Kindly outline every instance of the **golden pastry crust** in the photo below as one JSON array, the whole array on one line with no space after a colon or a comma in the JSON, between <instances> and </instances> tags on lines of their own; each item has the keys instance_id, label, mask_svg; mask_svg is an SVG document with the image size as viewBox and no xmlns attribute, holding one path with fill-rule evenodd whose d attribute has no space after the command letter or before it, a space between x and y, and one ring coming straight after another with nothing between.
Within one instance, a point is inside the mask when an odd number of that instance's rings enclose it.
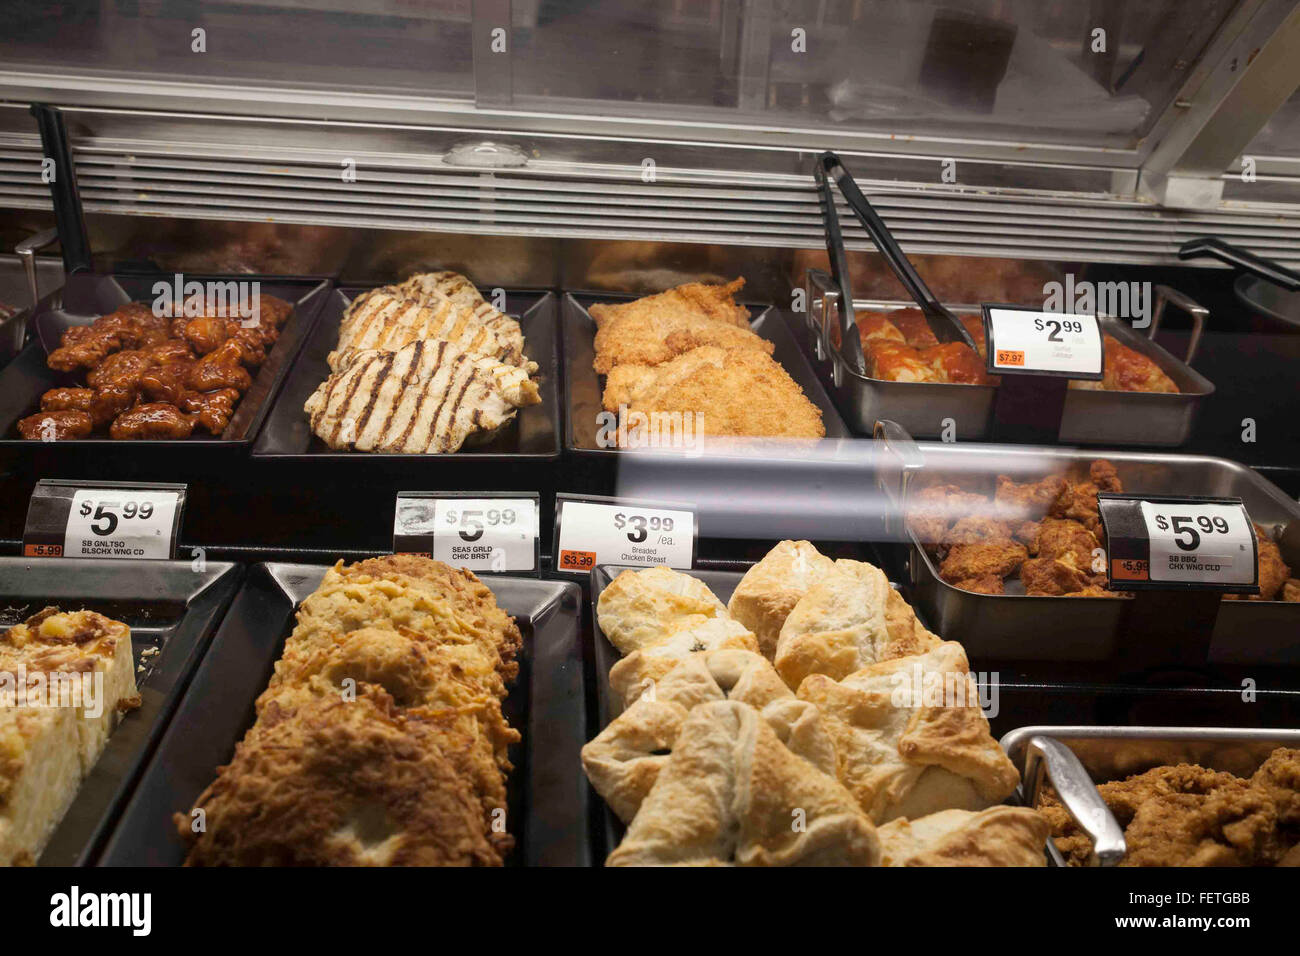
<instances>
[{"instance_id":1,"label":"golden pastry crust","mask_svg":"<svg viewBox=\"0 0 1300 956\"><path fill-rule=\"evenodd\" d=\"M584 770L592 786L624 824L632 820L666 764L688 714L687 707L667 700L641 699L634 702L581 749L581 757Z\"/></svg>"},{"instance_id":2,"label":"golden pastry crust","mask_svg":"<svg viewBox=\"0 0 1300 956\"><path fill-rule=\"evenodd\" d=\"M1046 866L1045 845L1051 830L1047 820L1034 810L1023 807L995 806L982 811L950 810L937 812L914 820L896 819L877 828L882 850L882 866L935 867L943 866L1028 867Z\"/></svg>"},{"instance_id":3,"label":"golden pastry crust","mask_svg":"<svg viewBox=\"0 0 1300 956\"><path fill-rule=\"evenodd\" d=\"M927 632L917 633L914 614L905 613L906 603L894 592L883 572L868 563L849 560L835 561L835 571L814 584L792 610L782 626L775 655L775 667L789 686L796 689L809 674L818 673L838 680L875 662L921 653L939 641L926 639Z\"/></svg>"},{"instance_id":4,"label":"golden pastry crust","mask_svg":"<svg viewBox=\"0 0 1300 956\"><path fill-rule=\"evenodd\" d=\"M788 615L814 584L825 576L835 572L835 562L821 554L809 541L787 541L779 543L761 560L748 570L735 589L727 607L731 616L753 631L758 640L761 652L771 660L775 655L781 630Z\"/></svg>"},{"instance_id":5,"label":"golden pastry crust","mask_svg":"<svg viewBox=\"0 0 1300 956\"><path fill-rule=\"evenodd\" d=\"M625 655L660 641L678 631L727 614L726 608L705 584L692 576L667 568L657 567L638 571L624 570L602 591L597 603L597 619L601 630L612 645Z\"/></svg>"},{"instance_id":6,"label":"golden pastry crust","mask_svg":"<svg viewBox=\"0 0 1300 956\"><path fill-rule=\"evenodd\" d=\"M961 645L946 641L926 653L873 664L838 683L822 675L811 675L801 686L797 696L818 706L839 758L839 777L878 824L902 816L910 818L945 809L980 810L1009 796L1020 780L1015 768L991 736Z\"/></svg>"},{"instance_id":7,"label":"golden pastry crust","mask_svg":"<svg viewBox=\"0 0 1300 956\"><path fill-rule=\"evenodd\" d=\"M738 622L726 617L718 617L681 629L659 640L646 645L614 664L609 673L610 685L617 697L627 704L664 678L684 660L722 649L758 652L758 646L754 635Z\"/></svg>"},{"instance_id":8,"label":"golden pastry crust","mask_svg":"<svg viewBox=\"0 0 1300 956\"><path fill-rule=\"evenodd\" d=\"M610 866L682 865L873 865L879 861L879 846L874 827L839 783L789 751L755 709L737 701L721 701L698 706L683 724L673 753L628 829L623 841L606 862Z\"/></svg>"}]
</instances>

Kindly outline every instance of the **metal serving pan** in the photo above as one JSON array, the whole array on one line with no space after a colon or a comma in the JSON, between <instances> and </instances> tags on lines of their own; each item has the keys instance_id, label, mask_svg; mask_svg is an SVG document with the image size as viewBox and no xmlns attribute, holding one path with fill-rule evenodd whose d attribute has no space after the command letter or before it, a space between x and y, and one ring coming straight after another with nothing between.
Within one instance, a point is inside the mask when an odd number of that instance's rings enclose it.
<instances>
[{"instance_id":1,"label":"metal serving pan","mask_svg":"<svg viewBox=\"0 0 1300 956\"><path fill-rule=\"evenodd\" d=\"M1062 790L1049 749L1043 746L1045 741L1066 747L1095 784L1128 777L1158 766L1190 763L1240 776L1251 776L1277 747L1300 747L1300 730L1125 726L1026 726L1007 733L999 742L1023 776L1020 795L1025 805L1036 806L1043 780ZM1114 831L1108 830L1106 820L1075 813L1075 820L1090 834L1099 851L1110 853L1112 864L1121 861L1124 853L1121 831L1118 848L1114 843ZM1065 864L1055 846L1049 841L1049 855L1059 865ZM1048 759L1040 760L1041 752L1048 749ZM1063 783L1068 789L1074 785L1071 779Z\"/></svg>"},{"instance_id":2,"label":"metal serving pan","mask_svg":"<svg viewBox=\"0 0 1300 956\"><path fill-rule=\"evenodd\" d=\"M1179 386L1179 394L1070 389L1067 393L1058 440L1064 444L1178 446L1188 441L1202 401L1215 391L1210 381L1191 368L1207 311L1177 291L1158 285L1157 302L1147 336L1140 335L1122 321L1106 316L1100 318L1101 329L1122 343L1153 360ZM813 365L848 424L857 434L870 435L877 420L894 420L918 438L940 438L945 418L955 421L958 441L983 440L991 433L995 386L884 381L860 374L844 355L832 322L838 320L837 293L820 283L818 270L808 271L805 316ZM1193 316L1194 328L1184 360L1177 359L1154 341L1166 303L1172 301ZM854 300L854 310L893 310L916 307L908 301ZM954 306L953 313L980 315L979 306ZM824 307L828 299L833 305L829 313Z\"/></svg>"},{"instance_id":3,"label":"metal serving pan","mask_svg":"<svg viewBox=\"0 0 1300 956\"><path fill-rule=\"evenodd\" d=\"M88 559L29 559L0 557L0 625L11 626L51 604L65 610L90 609L126 623L131 629L141 707L127 715L114 732L38 861L41 866L77 866L92 863L164 730L242 575L239 565L210 561L199 570L189 561L108 561Z\"/></svg>"},{"instance_id":4,"label":"metal serving pan","mask_svg":"<svg viewBox=\"0 0 1300 956\"><path fill-rule=\"evenodd\" d=\"M344 312L354 298L373 286L335 288L327 297L319 319L271 411L269 419L251 454L255 457L304 460L345 459L441 460L470 458L478 463L505 462L519 459L552 460L559 458L559 362L556 335L556 298L553 292L507 292L505 313L518 318L524 335L526 356L538 364L537 377L542 403L519 410L515 420L482 444L469 443L453 455L418 455L394 453L363 453L334 451L312 433L303 405L330 372L326 358L337 344L339 325Z\"/></svg>"},{"instance_id":5,"label":"metal serving pan","mask_svg":"<svg viewBox=\"0 0 1300 956\"><path fill-rule=\"evenodd\" d=\"M16 427L19 419L38 411L40 395L49 389L73 383L74 376L50 370L45 362L49 351L56 347L63 332L74 325L85 325L127 303L153 298L152 288L156 281L173 281L170 275L99 275L80 273L69 276L64 287L43 299L30 317L36 336L0 375L0 436L0 448L85 448L128 445L136 451L198 446L233 449L251 444L293 359L316 320L318 308L324 302L328 281L249 276L185 276L186 281L260 281L262 292L294 303L295 307L282 329L282 334L255 375L252 384L239 403L228 426L220 437L196 435L184 439L121 441L102 436L46 443L19 438Z\"/></svg>"},{"instance_id":6,"label":"metal serving pan","mask_svg":"<svg viewBox=\"0 0 1300 956\"><path fill-rule=\"evenodd\" d=\"M596 325L588 310L590 305L601 302L633 301L638 297L631 295L566 293L561 304L565 363L567 372L565 449L584 455L618 455L621 449L600 447L597 443L597 417L603 410L601 380L593 368ZM773 357L801 388L806 397L821 410L827 439L850 437L850 433L778 311L767 305L751 322L751 330L772 342L775 347ZM786 443L779 439L762 439L775 447ZM793 447L803 443L793 440L787 443Z\"/></svg>"},{"instance_id":7,"label":"metal serving pan","mask_svg":"<svg viewBox=\"0 0 1300 956\"><path fill-rule=\"evenodd\" d=\"M969 490L987 492L991 499L998 474L1026 482L1104 457L1115 465L1126 492L1241 497L1253 521L1274 532L1288 566L1300 569L1300 505L1252 469L1227 459L1206 456L940 443L911 444L911 460L923 459L922 474L963 479ZM961 590L940 579L935 563L910 529L891 528L908 547L908 568L917 606L947 639L962 642L973 657L1041 661L1105 661L1116 655L1127 598L1066 599L1018 594L986 595ZM1300 665L1300 603L1242 600L1221 603L1209 650L1209 664ZM882 428L887 441L899 442L897 433ZM1298 529L1283 537L1280 532L1289 526ZM905 491L899 514L908 506Z\"/></svg>"},{"instance_id":8,"label":"metal serving pan","mask_svg":"<svg viewBox=\"0 0 1300 956\"><path fill-rule=\"evenodd\" d=\"M100 866L170 866L183 864L186 851L175 830L171 814L187 811L254 722L254 701L266 687L293 624L297 605L315 590L328 568L322 565L269 563L254 565L216 635L210 650L104 850ZM508 781L508 819L517 844L508 864L538 866L589 864L587 801L589 790L581 776L579 752L585 738L586 718L580 631L581 591L577 584L495 575L487 582L502 607L516 619L524 639L519 675L504 704L505 716L523 735L522 743L511 748L512 771Z\"/></svg>"}]
</instances>

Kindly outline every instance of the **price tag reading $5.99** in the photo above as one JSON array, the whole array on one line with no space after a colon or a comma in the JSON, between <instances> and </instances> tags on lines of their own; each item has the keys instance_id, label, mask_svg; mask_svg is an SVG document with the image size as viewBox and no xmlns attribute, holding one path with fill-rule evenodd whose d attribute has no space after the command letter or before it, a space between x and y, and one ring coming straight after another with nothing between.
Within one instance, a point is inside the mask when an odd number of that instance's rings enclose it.
<instances>
[{"instance_id":1,"label":"price tag reading $5.99","mask_svg":"<svg viewBox=\"0 0 1300 956\"><path fill-rule=\"evenodd\" d=\"M562 571L589 571L599 563L638 566L663 566L682 569L692 568L694 547L694 514L689 511L568 500L562 501L557 566Z\"/></svg>"},{"instance_id":2,"label":"price tag reading $5.99","mask_svg":"<svg viewBox=\"0 0 1300 956\"><path fill-rule=\"evenodd\" d=\"M65 530L63 557L134 559L171 559L179 497L177 492L124 489L86 488L74 492Z\"/></svg>"},{"instance_id":3,"label":"price tag reading $5.99","mask_svg":"<svg viewBox=\"0 0 1300 956\"><path fill-rule=\"evenodd\" d=\"M530 498L438 498L434 504L432 557L456 567L491 571L535 571L538 528L537 501Z\"/></svg>"},{"instance_id":4,"label":"price tag reading $5.99","mask_svg":"<svg viewBox=\"0 0 1300 956\"><path fill-rule=\"evenodd\" d=\"M1191 503L1169 503L1141 501L1140 506L1150 543L1149 577L1153 581L1234 585L1251 585L1256 577L1254 531L1243 507L1236 504Z\"/></svg>"},{"instance_id":5,"label":"price tag reading $5.99","mask_svg":"<svg viewBox=\"0 0 1300 956\"><path fill-rule=\"evenodd\" d=\"M989 362L992 371L1018 371L1054 373L1071 377L1100 377L1102 370L1102 338L1096 318L1091 315L1046 313L1039 311L988 307L990 341Z\"/></svg>"}]
</instances>

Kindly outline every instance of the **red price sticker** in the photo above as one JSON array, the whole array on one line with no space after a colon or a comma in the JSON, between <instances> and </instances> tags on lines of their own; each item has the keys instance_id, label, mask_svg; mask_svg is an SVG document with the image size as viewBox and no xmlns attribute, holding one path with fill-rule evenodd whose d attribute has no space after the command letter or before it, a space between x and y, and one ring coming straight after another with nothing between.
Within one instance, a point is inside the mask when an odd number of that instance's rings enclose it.
<instances>
[{"instance_id":1,"label":"red price sticker","mask_svg":"<svg viewBox=\"0 0 1300 956\"><path fill-rule=\"evenodd\" d=\"M561 570L578 571L587 571L593 569L596 559L595 552L566 550L561 552L559 566Z\"/></svg>"}]
</instances>

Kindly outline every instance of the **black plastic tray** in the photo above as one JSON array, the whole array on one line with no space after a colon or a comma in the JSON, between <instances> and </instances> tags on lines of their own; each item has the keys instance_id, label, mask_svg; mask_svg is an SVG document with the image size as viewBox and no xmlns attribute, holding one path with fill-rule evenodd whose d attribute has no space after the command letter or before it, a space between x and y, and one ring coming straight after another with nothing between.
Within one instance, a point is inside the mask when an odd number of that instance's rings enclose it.
<instances>
[{"instance_id":1,"label":"black plastic tray","mask_svg":"<svg viewBox=\"0 0 1300 956\"><path fill-rule=\"evenodd\" d=\"M106 846L100 866L173 866L182 864L187 853L171 822L173 813L186 812L215 776L217 767L230 761L236 745L254 721L254 700L266 687L293 624L296 606L317 588L327 569L324 565L275 563L255 565L221 626L210 650ZM510 753L514 768L508 780L508 818L517 846L507 864L533 866L589 866L588 788L581 772L579 754L585 738L586 720L580 629L581 593L578 584L496 575L486 581L502 607L517 619L524 641L519 675L504 705L505 716L524 738Z\"/></svg>"},{"instance_id":2,"label":"black plastic tray","mask_svg":"<svg viewBox=\"0 0 1300 956\"><path fill-rule=\"evenodd\" d=\"M584 455L619 455L619 448L601 448L596 442L597 416L603 409L601 380L593 368L595 324L587 309L594 303L632 301L638 297L631 295L566 293L561 307L566 374L565 445L568 450ZM851 434L778 310L750 304L751 310L758 309L759 313L751 322L751 330L774 344L773 357L802 389L805 395L822 413L827 439L847 438ZM761 439L775 449L784 443L779 439ZM789 444L794 448L807 444L806 440L792 440Z\"/></svg>"},{"instance_id":3,"label":"black plastic tray","mask_svg":"<svg viewBox=\"0 0 1300 956\"><path fill-rule=\"evenodd\" d=\"M540 366L536 372L542 403L519 410L515 420L489 441L479 445L468 444L455 454L362 453L334 451L312 433L303 405L330 372L327 357L337 344L339 323L352 299L372 287L341 287L329 293L316 326L272 408L268 423L251 453L256 457L315 460L320 459L345 460L387 459L447 461L465 457L480 463L529 459L550 460L559 458L559 359L556 332L556 297L550 292L507 292L505 313L518 318L525 338L525 355Z\"/></svg>"},{"instance_id":4,"label":"black plastic tray","mask_svg":"<svg viewBox=\"0 0 1300 956\"><path fill-rule=\"evenodd\" d=\"M241 566L209 561L201 571L187 561L110 561L87 559L42 559L0 558L0 624L11 626L51 604L65 610L91 609L130 625L142 707L128 714L110 737L105 750L85 781L38 861L41 866L77 866L91 863L139 778L238 584Z\"/></svg>"},{"instance_id":5,"label":"black plastic tray","mask_svg":"<svg viewBox=\"0 0 1300 956\"><path fill-rule=\"evenodd\" d=\"M195 435L185 439L121 441L101 436L48 443L17 437L17 420L38 411L40 396L47 390L77 382L77 375L53 371L45 361L67 327L87 324L129 302L153 299L152 288L157 281L174 281L171 275L101 275L81 273L69 276L64 287L43 299L30 318L35 336L15 359L0 374L0 447L25 448L84 448L102 446L127 446L136 450L193 447L235 449L251 445L293 360L314 324L329 283L324 280L250 276L185 276L186 281L259 281L263 292L296 305L270 353L254 375L253 384L240 401L222 436Z\"/></svg>"}]
</instances>

